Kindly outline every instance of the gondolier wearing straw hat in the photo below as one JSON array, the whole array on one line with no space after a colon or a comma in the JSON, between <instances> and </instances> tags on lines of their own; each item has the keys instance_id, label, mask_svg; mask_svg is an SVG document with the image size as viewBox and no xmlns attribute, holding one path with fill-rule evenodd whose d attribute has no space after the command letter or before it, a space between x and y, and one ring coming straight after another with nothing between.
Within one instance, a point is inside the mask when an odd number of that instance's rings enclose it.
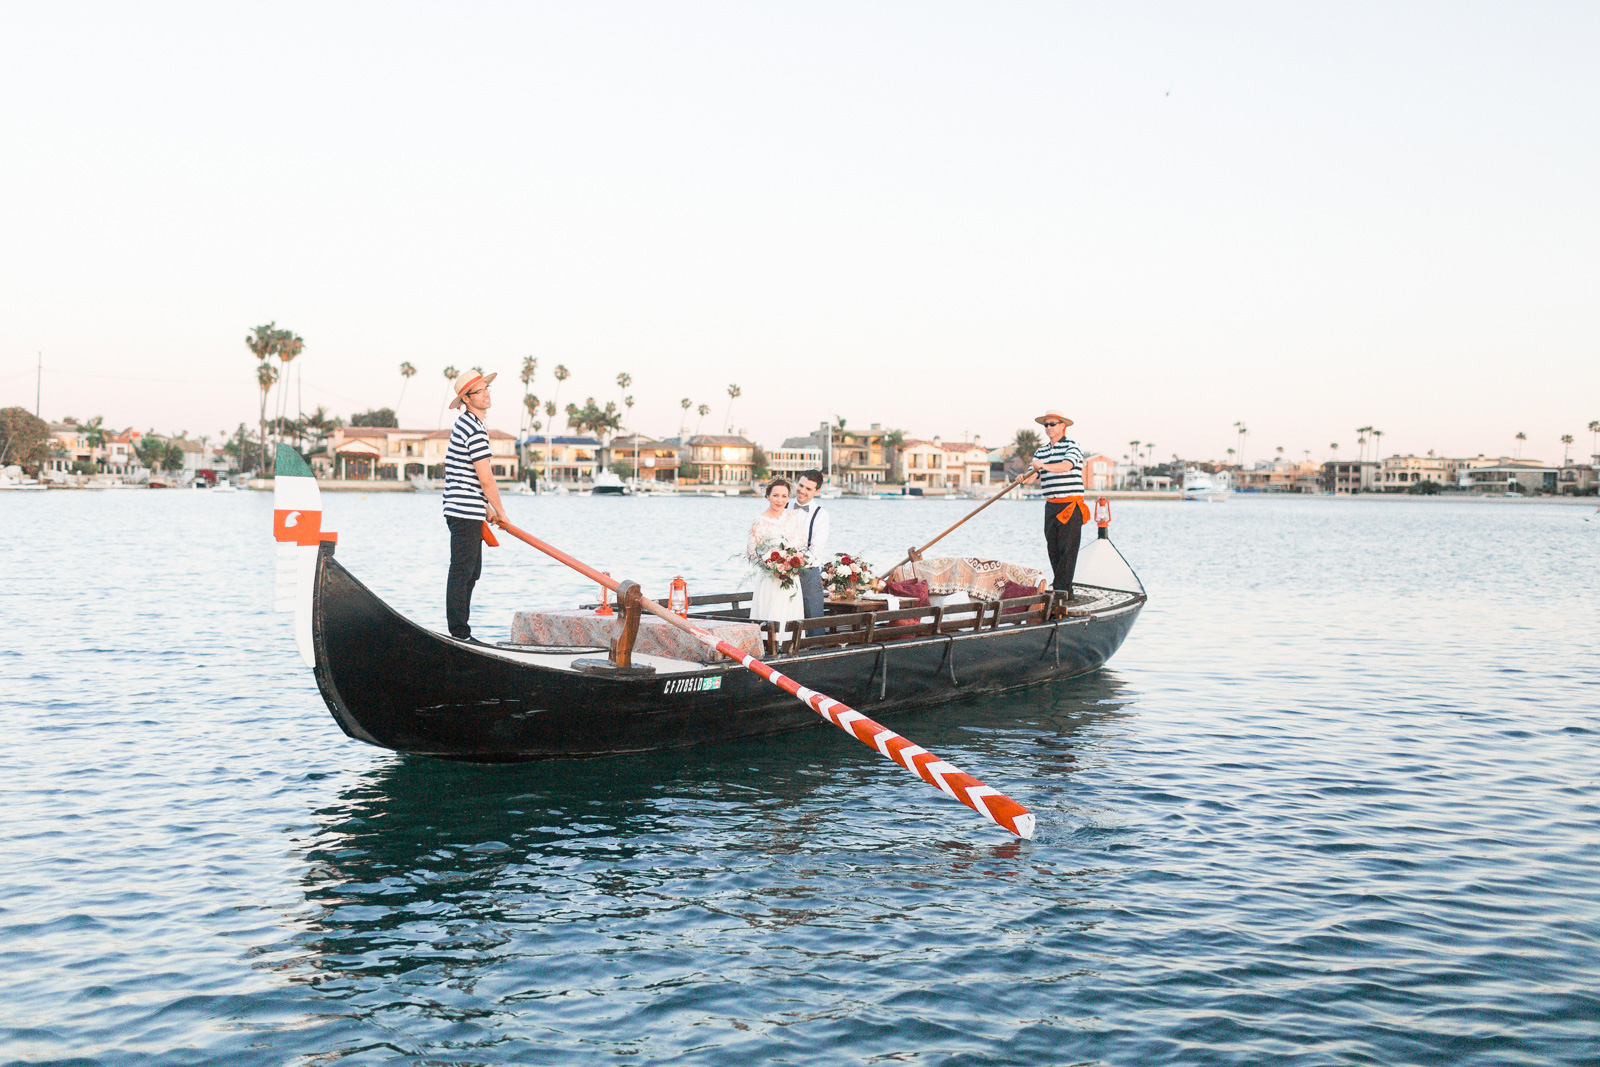
<instances>
[{"instance_id":1,"label":"gondolier wearing straw hat","mask_svg":"<svg viewBox=\"0 0 1600 1067\"><path fill-rule=\"evenodd\" d=\"M1052 589L1065 591L1070 600L1080 544L1081 528L1089 520L1089 510L1083 498L1084 488L1082 477L1083 451L1077 443L1066 436L1066 429L1074 423L1058 409L1052 408L1034 420L1044 426L1048 439L1034 454L1029 464L1032 474L1030 481L1039 480L1046 499L1045 529L1046 545L1053 573Z\"/></svg>"},{"instance_id":2,"label":"gondolier wearing straw hat","mask_svg":"<svg viewBox=\"0 0 1600 1067\"><path fill-rule=\"evenodd\" d=\"M446 483L443 508L449 530L451 557L446 590L446 611L449 634L463 641L471 640L470 605L473 588L481 573L482 546L487 534L487 523L505 519L505 513L490 466L491 452L487 430L483 419L491 405L490 387L497 374L471 374L457 386L451 409L466 408L455 423L450 436L445 465Z\"/></svg>"}]
</instances>

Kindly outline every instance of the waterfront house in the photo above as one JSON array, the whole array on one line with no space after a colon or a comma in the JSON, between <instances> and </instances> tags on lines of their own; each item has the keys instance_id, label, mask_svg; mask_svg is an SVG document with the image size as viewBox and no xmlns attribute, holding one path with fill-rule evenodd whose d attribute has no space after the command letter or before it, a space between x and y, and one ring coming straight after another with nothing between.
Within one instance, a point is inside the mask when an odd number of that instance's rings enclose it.
<instances>
[{"instance_id":1,"label":"waterfront house","mask_svg":"<svg viewBox=\"0 0 1600 1067\"><path fill-rule=\"evenodd\" d=\"M746 485L753 481L755 443L740 435L693 435L687 441L687 462L695 468L695 480L705 484L722 485Z\"/></svg>"},{"instance_id":2,"label":"waterfront house","mask_svg":"<svg viewBox=\"0 0 1600 1067\"><path fill-rule=\"evenodd\" d=\"M1321 471L1318 465L1311 461L1295 462L1283 459L1256 463L1253 468L1238 470L1236 486L1242 491L1279 492L1303 492L1316 493L1321 491Z\"/></svg>"},{"instance_id":3,"label":"waterfront house","mask_svg":"<svg viewBox=\"0 0 1600 1067\"><path fill-rule=\"evenodd\" d=\"M1402 456L1398 454L1382 459L1375 487L1384 492L1404 492L1414 486L1431 481L1442 487L1452 487L1457 484L1459 471L1467 461L1430 455L1422 457L1409 454Z\"/></svg>"},{"instance_id":4,"label":"waterfront house","mask_svg":"<svg viewBox=\"0 0 1600 1067\"><path fill-rule=\"evenodd\" d=\"M1559 469L1557 482L1559 493L1575 495L1591 495L1600 484L1600 468L1593 464L1567 463Z\"/></svg>"},{"instance_id":5,"label":"waterfront house","mask_svg":"<svg viewBox=\"0 0 1600 1067\"><path fill-rule=\"evenodd\" d=\"M768 454L768 465L773 476L779 476L795 481L806 470L824 470L824 456L822 448L815 445L810 437L792 437L786 439L781 447Z\"/></svg>"},{"instance_id":6,"label":"waterfront house","mask_svg":"<svg viewBox=\"0 0 1600 1067\"><path fill-rule=\"evenodd\" d=\"M1085 459L1082 472L1086 492L1092 493L1117 489L1117 464L1113 458L1102 454L1096 454Z\"/></svg>"},{"instance_id":7,"label":"waterfront house","mask_svg":"<svg viewBox=\"0 0 1600 1067\"><path fill-rule=\"evenodd\" d=\"M818 450L821 457L821 469L831 474L837 483L882 483L892 479L895 468L894 448L887 443L888 432L878 423L872 423L868 430L850 430L829 422L822 422L817 430L804 437L789 438L785 442L785 449L810 447Z\"/></svg>"},{"instance_id":8,"label":"waterfront house","mask_svg":"<svg viewBox=\"0 0 1600 1067\"><path fill-rule=\"evenodd\" d=\"M418 475L441 479L451 430L427 430L380 427L340 427L330 432L324 452L312 457L312 465L320 477L355 480L403 480ZM491 452L491 470L496 480L515 480L519 475L514 436L492 428L488 433Z\"/></svg>"},{"instance_id":9,"label":"waterfront house","mask_svg":"<svg viewBox=\"0 0 1600 1067\"><path fill-rule=\"evenodd\" d=\"M555 435L529 434L520 439L525 466L535 471L539 478L547 478L553 483L575 483L586 478L591 478L600 470L601 442L595 437L583 435Z\"/></svg>"},{"instance_id":10,"label":"waterfront house","mask_svg":"<svg viewBox=\"0 0 1600 1067\"><path fill-rule=\"evenodd\" d=\"M609 446L614 463L627 467L629 473L623 476L670 483L677 481L679 458L679 448L676 441L664 441L637 433L615 437Z\"/></svg>"},{"instance_id":11,"label":"waterfront house","mask_svg":"<svg viewBox=\"0 0 1600 1067\"><path fill-rule=\"evenodd\" d=\"M1376 487L1379 465L1375 460L1341 460L1322 463L1321 488L1323 492L1340 495L1369 491Z\"/></svg>"},{"instance_id":12,"label":"waterfront house","mask_svg":"<svg viewBox=\"0 0 1600 1067\"><path fill-rule=\"evenodd\" d=\"M902 442L895 459L894 473L905 485L943 492L969 490L990 484L990 452L979 441L946 443L937 435L930 440L912 439Z\"/></svg>"},{"instance_id":13,"label":"waterfront house","mask_svg":"<svg viewBox=\"0 0 1600 1067\"><path fill-rule=\"evenodd\" d=\"M1539 460L1497 459L1482 459L1477 460L1469 460L1460 475L1460 484L1473 492L1488 494L1520 493L1526 495L1558 492L1558 467L1544 465Z\"/></svg>"}]
</instances>

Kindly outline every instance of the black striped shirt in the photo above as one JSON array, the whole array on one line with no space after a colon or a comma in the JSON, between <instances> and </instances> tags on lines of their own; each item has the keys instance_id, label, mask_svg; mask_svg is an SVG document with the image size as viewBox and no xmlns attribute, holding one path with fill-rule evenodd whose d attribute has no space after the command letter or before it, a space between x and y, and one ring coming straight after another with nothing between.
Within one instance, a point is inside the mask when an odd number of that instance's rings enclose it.
<instances>
[{"instance_id":1,"label":"black striped shirt","mask_svg":"<svg viewBox=\"0 0 1600 1067\"><path fill-rule=\"evenodd\" d=\"M1076 441L1063 437L1061 441L1054 443L1047 442L1035 451L1034 457L1048 464L1070 462L1075 466L1068 472L1040 471L1040 481L1045 497L1051 499L1082 495L1085 491L1081 472L1085 456Z\"/></svg>"},{"instance_id":2,"label":"black striped shirt","mask_svg":"<svg viewBox=\"0 0 1600 1067\"><path fill-rule=\"evenodd\" d=\"M475 461L491 459L491 452L487 431L483 423L471 411L465 411L457 420L451 433L445 464L446 485L443 504L444 514L448 517L483 520L486 515L486 499L474 465Z\"/></svg>"}]
</instances>

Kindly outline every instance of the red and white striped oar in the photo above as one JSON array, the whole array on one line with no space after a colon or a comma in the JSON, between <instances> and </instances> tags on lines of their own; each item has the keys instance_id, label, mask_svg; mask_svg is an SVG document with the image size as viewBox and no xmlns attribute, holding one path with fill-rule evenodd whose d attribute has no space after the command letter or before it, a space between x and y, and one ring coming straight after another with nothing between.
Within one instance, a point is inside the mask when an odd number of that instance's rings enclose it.
<instances>
[{"instance_id":1,"label":"red and white striped oar","mask_svg":"<svg viewBox=\"0 0 1600 1067\"><path fill-rule=\"evenodd\" d=\"M686 632L809 705L819 715L935 787L1022 838L1032 838L1036 819L1025 807L894 732L844 704L804 686L677 615L651 599L641 597L642 608ZM505 521L497 523L512 535L616 592L621 583Z\"/></svg>"}]
</instances>

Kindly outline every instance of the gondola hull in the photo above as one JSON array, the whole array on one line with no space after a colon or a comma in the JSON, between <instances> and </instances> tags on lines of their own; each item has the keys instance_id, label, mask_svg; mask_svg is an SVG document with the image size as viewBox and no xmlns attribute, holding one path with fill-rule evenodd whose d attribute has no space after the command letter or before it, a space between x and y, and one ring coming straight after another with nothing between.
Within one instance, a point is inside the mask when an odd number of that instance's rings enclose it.
<instances>
[{"instance_id":1,"label":"gondola hull","mask_svg":"<svg viewBox=\"0 0 1600 1067\"><path fill-rule=\"evenodd\" d=\"M576 672L556 660L467 644L422 628L395 612L334 560L332 543L319 550L313 591L312 626L316 681L335 720L350 737L396 751L478 762L601 757L770 735L823 724L815 711L733 662L652 674L617 677ZM1142 593L1103 613L1039 623L806 652L769 661L784 673L875 718L972 694L1012 689L1086 674L1102 666L1122 644L1145 602Z\"/></svg>"}]
</instances>

